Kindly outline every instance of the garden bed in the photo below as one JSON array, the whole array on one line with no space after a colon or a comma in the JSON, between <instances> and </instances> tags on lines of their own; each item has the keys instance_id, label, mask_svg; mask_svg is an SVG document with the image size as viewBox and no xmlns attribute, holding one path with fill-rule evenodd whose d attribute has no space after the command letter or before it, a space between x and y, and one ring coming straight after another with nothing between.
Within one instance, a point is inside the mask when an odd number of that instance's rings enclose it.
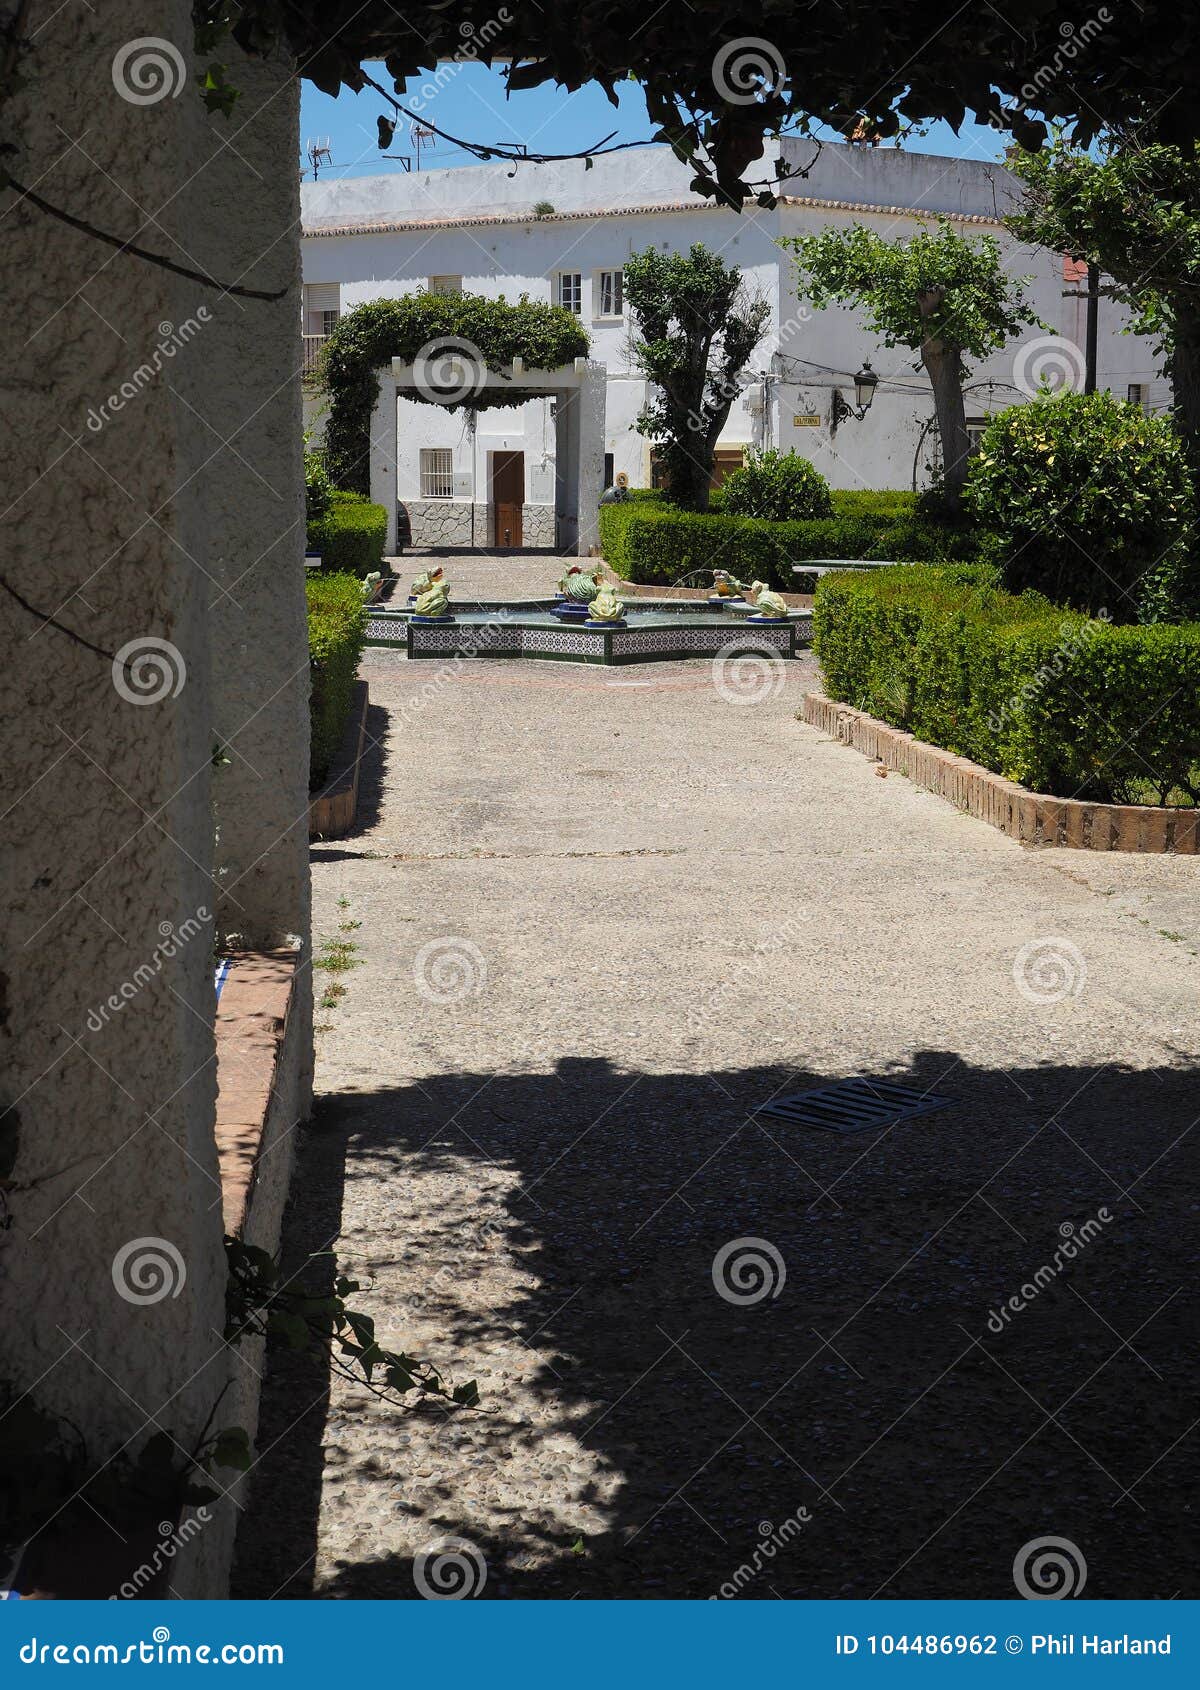
<instances>
[{"instance_id":1,"label":"garden bed","mask_svg":"<svg viewBox=\"0 0 1200 1690\"><path fill-rule=\"evenodd\" d=\"M365 726L369 700L367 682L360 680L354 683L353 699L341 742L332 763L328 779L319 791L309 796L309 838L331 839L345 835L353 826L357 807L360 769L365 735Z\"/></svg>"},{"instance_id":2,"label":"garden bed","mask_svg":"<svg viewBox=\"0 0 1200 1690\"><path fill-rule=\"evenodd\" d=\"M955 804L957 808L986 822L1025 845L1152 853L1198 854L1200 811L1194 808L1094 803L1035 792L961 756L929 744L858 709L815 692L806 693L800 715L803 721Z\"/></svg>"}]
</instances>

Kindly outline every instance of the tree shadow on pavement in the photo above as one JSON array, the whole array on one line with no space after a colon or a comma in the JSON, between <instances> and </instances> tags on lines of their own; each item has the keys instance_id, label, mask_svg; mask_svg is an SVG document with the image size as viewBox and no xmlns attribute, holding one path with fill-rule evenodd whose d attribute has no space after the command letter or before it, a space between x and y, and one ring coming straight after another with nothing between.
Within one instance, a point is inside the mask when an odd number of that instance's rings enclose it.
<instances>
[{"instance_id":1,"label":"tree shadow on pavement","mask_svg":"<svg viewBox=\"0 0 1200 1690\"><path fill-rule=\"evenodd\" d=\"M338 1234L344 1210L370 1218L340 1244L376 1275L370 1307L394 1341L413 1309L426 1351L457 1380L479 1374L484 1409L435 1424L374 1405L331 1412L321 1369L272 1353L249 1512L241 1527L236 1595L417 1598L412 1549L396 1552L392 1520L408 1545L463 1537L487 1564L483 1597L1012 1597L1018 1552L1037 1537L1066 1537L1086 1558L1088 1597L1172 1598L1186 1584L1196 1368L1189 1285L1196 1263L1196 1072L1178 1066L1128 1071L1045 1064L995 1071L931 1050L891 1077L948 1101L946 1108L891 1127L842 1137L754 1114L766 1100L828 1081L771 1065L709 1074L620 1072L601 1059L563 1059L552 1074L460 1073L327 1099L299 1154L285 1230L290 1264ZM332 1522L345 1504L367 1525L336 1536L313 1584L321 1490ZM503 1350L526 1358L520 1380L479 1364Z\"/></svg>"}]
</instances>

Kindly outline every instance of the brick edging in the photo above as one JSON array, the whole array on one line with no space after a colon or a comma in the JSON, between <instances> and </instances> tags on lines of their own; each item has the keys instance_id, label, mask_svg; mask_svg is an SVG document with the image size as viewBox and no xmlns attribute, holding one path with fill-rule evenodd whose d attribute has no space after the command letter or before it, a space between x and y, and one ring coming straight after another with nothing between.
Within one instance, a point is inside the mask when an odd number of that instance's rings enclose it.
<instances>
[{"instance_id":1,"label":"brick edging","mask_svg":"<svg viewBox=\"0 0 1200 1690\"><path fill-rule=\"evenodd\" d=\"M1040 794L957 755L924 742L857 709L814 692L805 693L801 713L803 721L858 750L1026 845L1153 853L1197 854L1200 849L1200 809L1104 804Z\"/></svg>"},{"instance_id":2,"label":"brick edging","mask_svg":"<svg viewBox=\"0 0 1200 1690\"><path fill-rule=\"evenodd\" d=\"M364 743L366 718L369 701L367 682L356 681L351 710L330 778L320 793L309 797L309 837L319 839L331 839L343 836L352 828L356 814L360 769Z\"/></svg>"}]
</instances>

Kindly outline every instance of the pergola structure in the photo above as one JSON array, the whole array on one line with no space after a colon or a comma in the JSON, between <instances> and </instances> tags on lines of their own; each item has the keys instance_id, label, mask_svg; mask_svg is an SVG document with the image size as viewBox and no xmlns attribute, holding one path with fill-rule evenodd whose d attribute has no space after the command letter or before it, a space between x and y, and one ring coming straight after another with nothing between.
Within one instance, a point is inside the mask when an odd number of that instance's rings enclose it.
<instances>
[{"instance_id":1,"label":"pergola structure","mask_svg":"<svg viewBox=\"0 0 1200 1690\"><path fill-rule=\"evenodd\" d=\"M508 395L517 390L529 399L548 397L555 400L556 471L555 478L556 548L560 552L587 556L598 542L597 511L604 484L606 367L577 356L572 362L553 369L527 369L518 358L504 371L473 369L468 373L473 393L503 388ZM397 358L378 374L380 391L371 420L370 479L371 499L386 509L388 524L385 546L388 554L396 553L398 522L397 465L398 440L397 397L438 403L423 369Z\"/></svg>"}]
</instances>

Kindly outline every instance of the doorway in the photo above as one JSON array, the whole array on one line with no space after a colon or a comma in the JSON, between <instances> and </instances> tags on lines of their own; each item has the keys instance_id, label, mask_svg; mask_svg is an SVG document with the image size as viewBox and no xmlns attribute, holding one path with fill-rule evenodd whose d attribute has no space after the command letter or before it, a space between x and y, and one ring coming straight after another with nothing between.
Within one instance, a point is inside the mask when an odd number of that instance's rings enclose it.
<instances>
[{"instance_id":1,"label":"doorway","mask_svg":"<svg viewBox=\"0 0 1200 1690\"><path fill-rule=\"evenodd\" d=\"M521 547L523 543L522 519L525 487L524 452L497 451L492 453L491 486L491 501L493 509L493 545L498 549Z\"/></svg>"}]
</instances>

